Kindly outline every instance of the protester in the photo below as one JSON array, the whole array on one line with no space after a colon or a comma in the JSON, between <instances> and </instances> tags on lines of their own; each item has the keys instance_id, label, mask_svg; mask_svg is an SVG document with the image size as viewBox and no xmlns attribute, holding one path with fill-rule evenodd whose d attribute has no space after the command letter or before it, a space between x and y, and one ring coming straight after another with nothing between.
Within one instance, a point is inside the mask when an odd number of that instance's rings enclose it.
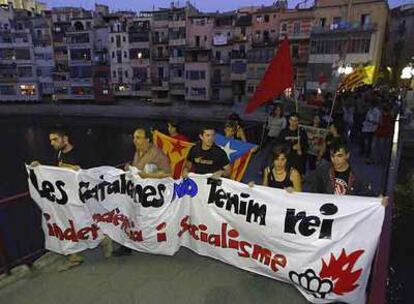
<instances>
[{"instance_id":1,"label":"protester","mask_svg":"<svg viewBox=\"0 0 414 304\"><path fill-rule=\"evenodd\" d=\"M305 180L305 187L309 192L318 193L341 195L375 196L371 185L355 173L352 169L349 162L350 156L350 151L344 139L333 142L330 148L331 161L320 166L316 170L309 174Z\"/></svg>"},{"instance_id":2,"label":"protester","mask_svg":"<svg viewBox=\"0 0 414 304\"><path fill-rule=\"evenodd\" d=\"M174 121L171 120L167 122L169 136L175 139L182 141L189 142L189 141L188 137L181 133L180 130L178 123Z\"/></svg>"},{"instance_id":3,"label":"protester","mask_svg":"<svg viewBox=\"0 0 414 304\"><path fill-rule=\"evenodd\" d=\"M284 111L283 104L279 103L280 104L276 104L272 112L269 116L267 120L267 126L268 134L267 142L269 142L273 145L276 144L276 140L277 140L279 136L281 131L286 128L287 124L286 118L284 116Z\"/></svg>"},{"instance_id":4,"label":"protester","mask_svg":"<svg viewBox=\"0 0 414 304\"><path fill-rule=\"evenodd\" d=\"M372 158L374 162L380 164L384 164L387 162L388 158L389 147L391 142L391 138L393 133L394 118L393 118L391 105L387 103L383 106L381 118L373 140Z\"/></svg>"},{"instance_id":5,"label":"protester","mask_svg":"<svg viewBox=\"0 0 414 304\"><path fill-rule=\"evenodd\" d=\"M300 174L304 175L306 171L305 167L306 163L306 155L308 148L308 138L305 132L299 128L299 116L297 113L293 113L290 115L288 127L281 131L279 138L279 142L282 144L289 144L291 151L288 157L289 161L293 168L299 171Z\"/></svg>"},{"instance_id":6,"label":"protester","mask_svg":"<svg viewBox=\"0 0 414 304\"><path fill-rule=\"evenodd\" d=\"M237 122L233 121L230 120L225 123L224 132L224 136L229 139L235 139L237 134L237 129L238 127Z\"/></svg>"},{"instance_id":7,"label":"protester","mask_svg":"<svg viewBox=\"0 0 414 304\"><path fill-rule=\"evenodd\" d=\"M138 175L142 178L165 178L171 176L171 172L169 160L167 156L161 150L151 143L151 136L150 132L143 128L137 128L134 133L133 137L133 141L136 151L133 159L132 164L128 163L124 166L127 171L131 165L139 170ZM132 251L131 249L121 245L112 255L116 257L126 256L131 255Z\"/></svg>"},{"instance_id":8,"label":"protester","mask_svg":"<svg viewBox=\"0 0 414 304\"><path fill-rule=\"evenodd\" d=\"M371 155L372 143L374 135L378 127L381 117L381 112L378 108L376 99L371 99L370 107L365 117L365 121L363 122L362 131L362 136L363 134L362 141L361 154L366 156L366 163L372 163Z\"/></svg>"},{"instance_id":9,"label":"protester","mask_svg":"<svg viewBox=\"0 0 414 304\"><path fill-rule=\"evenodd\" d=\"M342 124L338 121L333 121L329 126L329 133L326 137L318 158L318 162L322 159L324 159L329 162L331 157L330 152L330 148L334 141L335 141L339 140L343 138L342 134L343 134L342 128Z\"/></svg>"},{"instance_id":10,"label":"protester","mask_svg":"<svg viewBox=\"0 0 414 304\"><path fill-rule=\"evenodd\" d=\"M266 130L268 130L267 137L264 145L262 151L262 159L263 159L260 172L263 173L264 168L269 165L268 161L272 153L273 148L278 144L278 139L281 131L286 128L287 124L287 120L284 116L284 109L282 103L277 103L272 110L267 120Z\"/></svg>"},{"instance_id":11,"label":"protester","mask_svg":"<svg viewBox=\"0 0 414 304\"><path fill-rule=\"evenodd\" d=\"M53 129L49 133L49 137L50 143L54 150L57 151L56 159L55 166L66 168L77 171L81 169L81 158L78 152L74 145L71 141L69 131L65 128L62 127ZM58 271L65 271L77 266L78 266L84 262L83 256L79 253L75 253L69 255L67 259L58 267ZM112 245L110 240L105 237L101 244L103 249L104 255L107 258L111 256L112 249ZM34 161L31 163L31 167L35 167L41 164L37 161Z\"/></svg>"},{"instance_id":12,"label":"protester","mask_svg":"<svg viewBox=\"0 0 414 304\"><path fill-rule=\"evenodd\" d=\"M215 133L214 129L205 127L200 130L199 136L200 140L195 146L193 146L190 150L187 156L186 164L183 175L187 176L189 171L200 174L206 174L211 173L213 174L213 178L226 177L230 176L230 166L228 157L224 150L215 144Z\"/></svg>"},{"instance_id":13,"label":"protester","mask_svg":"<svg viewBox=\"0 0 414 304\"><path fill-rule=\"evenodd\" d=\"M323 152L320 150L324 149L325 145L325 141L323 137L318 134L320 133L315 132L315 136L311 137L308 132L308 140L309 146L307 158L310 170L314 170L321 159L320 156ZM316 129L321 129L321 120L319 115L314 115L312 123L312 127Z\"/></svg>"},{"instance_id":14,"label":"protester","mask_svg":"<svg viewBox=\"0 0 414 304\"><path fill-rule=\"evenodd\" d=\"M273 153L271 164L269 167L265 168L263 178L263 185L265 186L277 188L281 189L285 189L289 192L295 191L300 192L302 191L301 178L300 173L295 169L290 166L288 159L289 152L290 152L288 147L284 145L279 145L274 148Z\"/></svg>"},{"instance_id":15,"label":"protester","mask_svg":"<svg viewBox=\"0 0 414 304\"><path fill-rule=\"evenodd\" d=\"M239 115L235 113L232 113L228 118L229 121L235 121L237 125L237 130L235 138L242 141L247 142L247 139L244 131L242 125L242 121Z\"/></svg>"}]
</instances>

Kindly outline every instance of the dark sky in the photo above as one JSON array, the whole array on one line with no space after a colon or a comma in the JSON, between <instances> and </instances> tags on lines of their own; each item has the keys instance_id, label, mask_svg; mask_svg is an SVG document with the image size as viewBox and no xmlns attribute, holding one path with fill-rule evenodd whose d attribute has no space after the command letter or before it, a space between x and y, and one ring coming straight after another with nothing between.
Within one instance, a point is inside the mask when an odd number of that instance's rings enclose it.
<instances>
[{"instance_id":1,"label":"dark sky","mask_svg":"<svg viewBox=\"0 0 414 304\"><path fill-rule=\"evenodd\" d=\"M108 0L44 0L40 2L46 2L49 7L58 6L82 6L86 8L92 8L95 2L109 5L111 10L134 10L138 11L143 10L151 10L158 7L168 7L172 1L170 0ZM218 10L223 11L227 11L235 9L242 6L261 5L271 5L275 0L191 0L190 2L196 5L196 7L205 12L213 12ZM389 0L390 6L392 7L403 4L414 3L414 0ZM304 0L290 0L288 1L290 8L303 1ZM178 4L183 5L185 0L180 0ZM309 0L308 3L314 2Z\"/></svg>"}]
</instances>

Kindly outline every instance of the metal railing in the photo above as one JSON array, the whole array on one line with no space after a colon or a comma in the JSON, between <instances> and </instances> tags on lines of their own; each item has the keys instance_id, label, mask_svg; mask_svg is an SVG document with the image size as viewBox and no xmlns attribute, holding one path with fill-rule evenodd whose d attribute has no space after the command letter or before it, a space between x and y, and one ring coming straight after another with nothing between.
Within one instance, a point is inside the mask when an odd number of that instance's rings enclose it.
<instances>
[{"instance_id":1,"label":"metal railing","mask_svg":"<svg viewBox=\"0 0 414 304\"><path fill-rule=\"evenodd\" d=\"M394 200L394 196L395 186L397 182L398 169L401 156L401 146L400 142L401 136L399 131L400 129L400 115L398 115L395 121L392 144L390 152L390 160L386 169L386 176L384 180L384 185L385 193L389 198L389 204L385 211L385 216L381 234L377 249L376 255L371 272L371 282L368 300L368 304L382 304L386 303L386 294L388 274L388 270L391 242L392 219L395 201Z\"/></svg>"}]
</instances>

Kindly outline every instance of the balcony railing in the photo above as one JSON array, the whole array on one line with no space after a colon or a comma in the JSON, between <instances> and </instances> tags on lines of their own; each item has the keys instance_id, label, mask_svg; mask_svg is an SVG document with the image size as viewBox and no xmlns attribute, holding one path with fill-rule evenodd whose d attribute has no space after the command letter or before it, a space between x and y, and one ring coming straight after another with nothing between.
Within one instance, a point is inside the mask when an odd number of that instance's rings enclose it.
<instances>
[{"instance_id":1,"label":"balcony railing","mask_svg":"<svg viewBox=\"0 0 414 304\"><path fill-rule=\"evenodd\" d=\"M276 38L253 38L252 42L252 46L255 47L269 47L276 46L278 43L278 39Z\"/></svg>"},{"instance_id":2,"label":"balcony railing","mask_svg":"<svg viewBox=\"0 0 414 304\"><path fill-rule=\"evenodd\" d=\"M309 39L311 33L309 32L289 32L291 33L286 33L289 39ZM284 39L284 35L282 35L278 38L281 40Z\"/></svg>"},{"instance_id":3,"label":"balcony railing","mask_svg":"<svg viewBox=\"0 0 414 304\"><path fill-rule=\"evenodd\" d=\"M359 22L342 22L338 24L332 24L330 27L326 27L316 26L312 28L312 34L336 33L339 32L352 32L369 31L373 31L377 30L377 24L375 23L370 23L362 24Z\"/></svg>"},{"instance_id":4,"label":"balcony railing","mask_svg":"<svg viewBox=\"0 0 414 304\"><path fill-rule=\"evenodd\" d=\"M165 60L169 60L169 54L168 54L164 52L160 54L161 53L153 52L152 55L152 59L155 60L160 61Z\"/></svg>"},{"instance_id":5,"label":"balcony railing","mask_svg":"<svg viewBox=\"0 0 414 304\"><path fill-rule=\"evenodd\" d=\"M246 59L246 57L247 57L245 52L233 51L231 53L231 59Z\"/></svg>"},{"instance_id":6,"label":"balcony railing","mask_svg":"<svg viewBox=\"0 0 414 304\"><path fill-rule=\"evenodd\" d=\"M167 37L158 37L154 36L153 35L152 42L154 45L163 44L168 44L169 40L169 38Z\"/></svg>"},{"instance_id":7,"label":"balcony railing","mask_svg":"<svg viewBox=\"0 0 414 304\"><path fill-rule=\"evenodd\" d=\"M230 64L230 58L226 58L222 59L213 58L212 61L213 64L218 65L225 65Z\"/></svg>"}]
</instances>

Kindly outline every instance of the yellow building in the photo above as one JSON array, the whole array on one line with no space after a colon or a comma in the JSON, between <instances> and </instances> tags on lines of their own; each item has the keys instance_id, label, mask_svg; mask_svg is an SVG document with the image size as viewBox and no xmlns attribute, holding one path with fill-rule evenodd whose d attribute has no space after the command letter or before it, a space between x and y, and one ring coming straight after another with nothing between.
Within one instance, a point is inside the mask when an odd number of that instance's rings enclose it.
<instances>
[{"instance_id":1,"label":"yellow building","mask_svg":"<svg viewBox=\"0 0 414 304\"><path fill-rule=\"evenodd\" d=\"M0 0L0 5L6 5L12 2L13 8L18 9L24 9L30 11L34 13L40 13L45 10L47 9L47 7L46 3L41 2L33 0Z\"/></svg>"}]
</instances>

